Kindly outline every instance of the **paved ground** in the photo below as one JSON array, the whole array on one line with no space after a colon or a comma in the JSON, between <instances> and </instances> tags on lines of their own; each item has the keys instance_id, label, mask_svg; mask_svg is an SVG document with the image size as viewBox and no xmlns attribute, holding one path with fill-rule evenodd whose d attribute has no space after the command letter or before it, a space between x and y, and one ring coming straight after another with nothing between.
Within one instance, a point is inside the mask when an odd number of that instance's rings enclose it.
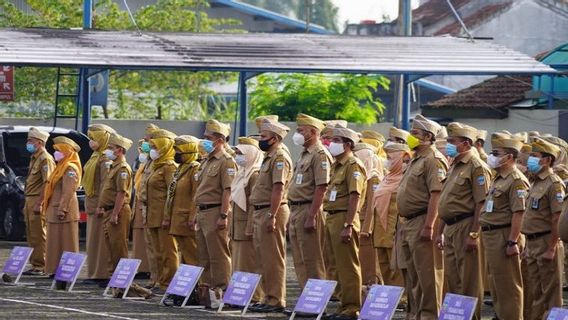
<instances>
[{"instance_id":1,"label":"paved ground","mask_svg":"<svg viewBox=\"0 0 568 320\"><path fill-rule=\"evenodd\" d=\"M23 276L20 282L33 283L33 285L21 286L0 285L0 319L140 319L176 319L182 317L187 317L197 319L232 319L241 317L237 314L217 314L211 311L194 310L160 306L159 302L161 297L155 297L151 299L142 301L129 301L111 298L104 298L102 294L104 290L95 285L82 284L80 280L85 278L86 265L83 272L74 289L81 292L71 293L54 291L50 290L51 280L44 277L29 277ZM300 292L292 267L291 255L289 252L287 290L289 307L293 307L296 302ZM0 266L3 266L12 247L18 245L26 246L26 243L8 242L0 241ZM288 319L282 314L250 314L250 317L266 319ZM492 310L484 304L483 309L484 319L491 319ZM397 312L394 319L404 319L404 312ZM333 311L337 304L332 302L328 307L328 311ZM139 280L139 284L144 284L144 280ZM82 251L85 243L81 243Z\"/></svg>"}]
</instances>

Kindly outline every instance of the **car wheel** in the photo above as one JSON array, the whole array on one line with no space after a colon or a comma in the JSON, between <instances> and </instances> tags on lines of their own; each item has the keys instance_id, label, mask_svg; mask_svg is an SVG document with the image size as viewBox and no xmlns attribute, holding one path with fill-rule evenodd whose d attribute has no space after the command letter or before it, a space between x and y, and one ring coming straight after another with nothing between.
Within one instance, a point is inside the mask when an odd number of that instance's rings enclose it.
<instances>
[{"instance_id":1,"label":"car wheel","mask_svg":"<svg viewBox=\"0 0 568 320\"><path fill-rule=\"evenodd\" d=\"M19 216L22 214L18 208L12 200L4 202L8 204L2 209L2 232L6 240L14 240L19 241L25 239L25 223L20 221Z\"/></svg>"}]
</instances>

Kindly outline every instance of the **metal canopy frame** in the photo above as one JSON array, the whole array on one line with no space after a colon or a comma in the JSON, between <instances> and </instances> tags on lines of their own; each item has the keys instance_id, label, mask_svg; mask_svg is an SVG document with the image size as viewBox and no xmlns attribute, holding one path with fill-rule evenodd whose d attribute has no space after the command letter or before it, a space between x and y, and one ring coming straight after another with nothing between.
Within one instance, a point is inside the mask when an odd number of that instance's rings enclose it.
<instances>
[{"instance_id":1,"label":"metal canopy frame","mask_svg":"<svg viewBox=\"0 0 568 320\"><path fill-rule=\"evenodd\" d=\"M88 88L90 75L86 69L175 70L198 71L226 71L239 72L239 135L246 135L248 114L247 103L247 80L261 73L269 72L284 73L346 73L403 75L405 87L417 80L430 75L503 75L508 74L551 75L559 73L554 69L530 57L485 40L472 40L449 37L362 37L301 34L232 34L180 33L145 33L141 35L135 32L113 31L46 29L0 29L0 64L17 66L64 67L83 68L83 88ZM89 90L83 90L82 100L83 110L83 130L87 129L90 118ZM402 120L403 128L408 129L409 119L409 95L408 90L404 97Z\"/></svg>"}]
</instances>

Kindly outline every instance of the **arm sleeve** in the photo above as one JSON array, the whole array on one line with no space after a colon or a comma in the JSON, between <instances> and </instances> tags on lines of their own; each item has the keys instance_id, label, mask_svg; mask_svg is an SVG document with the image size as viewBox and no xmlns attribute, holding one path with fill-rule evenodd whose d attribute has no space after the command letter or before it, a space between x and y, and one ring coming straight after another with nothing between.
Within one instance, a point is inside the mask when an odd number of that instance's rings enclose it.
<instances>
[{"instance_id":1,"label":"arm sleeve","mask_svg":"<svg viewBox=\"0 0 568 320\"><path fill-rule=\"evenodd\" d=\"M76 189L78 185L79 181L78 180L78 176L76 172L73 168L67 168L66 172L62 178L62 191L60 203L58 210L60 211L67 212L69 211L69 206L72 198L76 196Z\"/></svg>"},{"instance_id":2,"label":"arm sleeve","mask_svg":"<svg viewBox=\"0 0 568 320\"><path fill-rule=\"evenodd\" d=\"M565 193L565 189L561 182L559 181L555 181L549 189L548 194L549 201L550 205L551 213L555 213L563 211L562 210L564 199Z\"/></svg>"},{"instance_id":3,"label":"arm sleeve","mask_svg":"<svg viewBox=\"0 0 568 320\"><path fill-rule=\"evenodd\" d=\"M282 156L278 156L275 160L273 164L272 173L272 183L274 184L279 183L286 184L286 180L292 168L291 167L290 163Z\"/></svg>"}]
</instances>

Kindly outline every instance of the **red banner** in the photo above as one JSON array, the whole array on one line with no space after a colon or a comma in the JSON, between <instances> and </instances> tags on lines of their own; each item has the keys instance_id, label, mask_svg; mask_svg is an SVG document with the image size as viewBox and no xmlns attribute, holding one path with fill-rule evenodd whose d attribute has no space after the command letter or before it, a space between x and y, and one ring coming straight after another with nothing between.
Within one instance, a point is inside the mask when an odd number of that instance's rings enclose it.
<instances>
[{"instance_id":1,"label":"red banner","mask_svg":"<svg viewBox=\"0 0 568 320\"><path fill-rule=\"evenodd\" d=\"M14 66L0 66L0 101L14 101Z\"/></svg>"}]
</instances>

